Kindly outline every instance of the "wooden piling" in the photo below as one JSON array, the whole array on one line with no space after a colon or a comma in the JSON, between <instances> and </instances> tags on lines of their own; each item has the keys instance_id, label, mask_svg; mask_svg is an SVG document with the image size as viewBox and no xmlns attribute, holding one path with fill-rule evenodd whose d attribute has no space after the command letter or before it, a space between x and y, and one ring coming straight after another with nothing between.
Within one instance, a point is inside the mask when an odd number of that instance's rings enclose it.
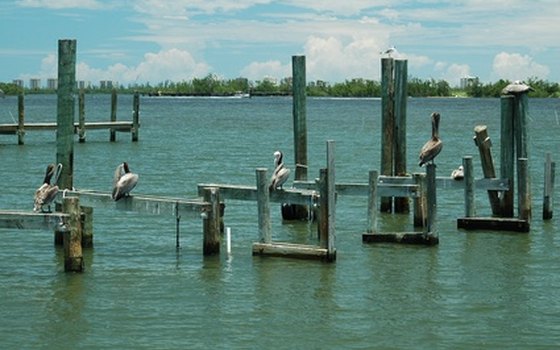
<instances>
[{"instance_id":1,"label":"wooden piling","mask_svg":"<svg viewBox=\"0 0 560 350\"><path fill-rule=\"evenodd\" d=\"M473 164L473 160L471 156L464 156L462 162L464 170L464 191L465 213L465 217L473 217L476 215L475 204L475 198L474 193L475 193Z\"/></svg>"},{"instance_id":2,"label":"wooden piling","mask_svg":"<svg viewBox=\"0 0 560 350\"><path fill-rule=\"evenodd\" d=\"M395 60L394 75L395 76L394 95L395 130L394 163L394 176L407 176L407 166L406 157L407 153L406 130L407 123L406 112L408 94L407 87L407 60ZM407 213L410 211L409 202L409 197L396 197L394 200L394 209L395 213Z\"/></svg>"},{"instance_id":3,"label":"wooden piling","mask_svg":"<svg viewBox=\"0 0 560 350\"><path fill-rule=\"evenodd\" d=\"M66 272L82 272L84 268L84 264L82 250L82 233L80 221L81 213L79 203L79 199L76 197L67 197L63 199L63 212L70 215L64 231L64 267Z\"/></svg>"},{"instance_id":4,"label":"wooden piling","mask_svg":"<svg viewBox=\"0 0 560 350\"><path fill-rule=\"evenodd\" d=\"M327 261L334 261L336 258L336 252L334 243L335 237L335 192L336 194L335 185L335 142L331 140L327 142L327 158L326 181L326 185L321 194L321 198L326 197L326 202L327 208L326 212L327 228L327 232L321 236L321 247L327 249Z\"/></svg>"},{"instance_id":5,"label":"wooden piling","mask_svg":"<svg viewBox=\"0 0 560 350\"><path fill-rule=\"evenodd\" d=\"M56 136L57 144L57 163L62 164L62 169L58 184L61 189L71 189L73 186L73 164L74 110L74 98L76 83L76 66L76 40L59 40L58 53L58 78L57 101L57 132Z\"/></svg>"},{"instance_id":6,"label":"wooden piling","mask_svg":"<svg viewBox=\"0 0 560 350\"><path fill-rule=\"evenodd\" d=\"M111 106L110 121L112 122L116 122L117 120L117 93L116 89L113 89L111 95ZM115 142L116 140L116 130L112 128L110 130L110 142Z\"/></svg>"},{"instance_id":7,"label":"wooden piling","mask_svg":"<svg viewBox=\"0 0 560 350\"><path fill-rule=\"evenodd\" d=\"M268 180L266 168L258 168L256 171L257 205L258 211L258 222L259 242L269 244L273 241L272 240L270 214L270 195L268 187Z\"/></svg>"},{"instance_id":8,"label":"wooden piling","mask_svg":"<svg viewBox=\"0 0 560 350\"><path fill-rule=\"evenodd\" d=\"M381 108L382 112L381 129L381 165L380 169L381 175L385 175L389 176L393 175L394 133L395 129L394 106L394 81L393 77L394 61L392 58L382 58L381 63ZM379 206L381 212L392 212L393 197L382 197Z\"/></svg>"},{"instance_id":9,"label":"wooden piling","mask_svg":"<svg viewBox=\"0 0 560 350\"><path fill-rule=\"evenodd\" d=\"M488 133L486 125L479 125L474 128L475 135L474 140L479 150L484 178L495 178L496 176L493 159L491 152L492 143ZM493 216L500 216L500 199L497 191L489 190L488 193L489 200Z\"/></svg>"},{"instance_id":10,"label":"wooden piling","mask_svg":"<svg viewBox=\"0 0 560 350\"><path fill-rule=\"evenodd\" d=\"M511 95L506 95L501 97L501 125L500 148L500 178L509 180L509 190L504 191L500 202L500 213L501 217L513 217L514 209L514 132L513 134L514 127L513 123L514 97Z\"/></svg>"},{"instance_id":11,"label":"wooden piling","mask_svg":"<svg viewBox=\"0 0 560 350\"><path fill-rule=\"evenodd\" d=\"M78 128L79 142L83 144L86 140L85 121L85 94L83 89L80 89L79 93L78 104L78 114L79 124Z\"/></svg>"},{"instance_id":12,"label":"wooden piling","mask_svg":"<svg viewBox=\"0 0 560 350\"><path fill-rule=\"evenodd\" d=\"M552 162L551 155L548 151L546 154L544 169L544 179L543 202L543 220L548 220L552 219L553 215L553 198L554 190L555 166L555 162Z\"/></svg>"},{"instance_id":13,"label":"wooden piling","mask_svg":"<svg viewBox=\"0 0 560 350\"><path fill-rule=\"evenodd\" d=\"M428 205L427 208L427 227L424 231L427 237L438 237L437 228L436 226L437 222L436 218L437 216L437 205L436 182L436 166L433 162L426 165L426 179L427 201Z\"/></svg>"},{"instance_id":14,"label":"wooden piling","mask_svg":"<svg viewBox=\"0 0 560 350\"><path fill-rule=\"evenodd\" d=\"M378 171L374 170L369 171L368 184L368 199L367 222L366 233L375 233L377 226L377 193L378 175Z\"/></svg>"},{"instance_id":15,"label":"wooden piling","mask_svg":"<svg viewBox=\"0 0 560 350\"><path fill-rule=\"evenodd\" d=\"M18 145L23 145L24 143L25 132L24 123L25 116L24 101L24 96L23 92L18 95L18 126L17 131L18 141Z\"/></svg>"},{"instance_id":16,"label":"wooden piling","mask_svg":"<svg viewBox=\"0 0 560 350\"><path fill-rule=\"evenodd\" d=\"M219 189L211 187L213 188L205 188L203 192L203 198L205 202L209 202L211 205L211 210L205 214L206 216L203 221L203 254L204 256L219 254L220 250L220 212Z\"/></svg>"},{"instance_id":17,"label":"wooden piling","mask_svg":"<svg viewBox=\"0 0 560 350\"><path fill-rule=\"evenodd\" d=\"M414 182L418 187L418 196L413 198L413 227L420 227L424 228L427 227L427 210L426 179L426 173L415 173L411 175L413 176Z\"/></svg>"},{"instance_id":18,"label":"wooden piling","mask_svg":"<svg viewBox=\"0 0 560 350\"><path fill-rule=\"evenodd\" d=\"M93 207L85 206L80 206L81 213L80 222L82 230L82 248L93 248Z\"/></svg>"},{"instance_id":19,"label":"wooden piling","mask_svg":"<svg viewBox=\"0 0 560 350\"><path fill-rule=\"evenodd\" d=\"M530 222L531 216L531 203L530 180L528 168L528 158L519 158L517 163L518 187L518 218L525 221Z\"/></svg>"},{"instance_id":20,"label":"wooden piling","mask_svg":"<svg viewBox=\"0 0 560 350\"><path fill-rule=\"evenodd\" d=\"M139 127L140 103L139 92L135 90L133 100L133 117L132 115L133 122L133 126L131 132L132 142L137 142L139 137Z\"/></svg>"}]
</instances>

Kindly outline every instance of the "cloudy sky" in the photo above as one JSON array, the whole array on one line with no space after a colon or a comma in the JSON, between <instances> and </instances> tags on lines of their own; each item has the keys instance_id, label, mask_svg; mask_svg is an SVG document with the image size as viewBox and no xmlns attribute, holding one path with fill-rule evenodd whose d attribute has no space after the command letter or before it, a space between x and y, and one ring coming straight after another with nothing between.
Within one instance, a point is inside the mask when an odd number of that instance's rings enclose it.
<instances>
[{"instance_id":1,"label":"cloudy sky","mask_svg":"<svg viewBox=\"0 0 560 350\"><path fill-rule=\"evenodd\" d=\"M44 80L56 76L58 39L77 39L77 79L97 84L99 80L112 80L124 84L188 80L212 73L225 78L246 77L255 81L268 77L281 78L291 76L291 56L306 55L307 81L324 80L332 83L358 77L379 80L381 51L395 45L399 58L407 59L409 75L424 79L444 79L457 86L461 76L477 76L484 82L492 82L501 78L515 80L533 77L556 82L560 81L559 61L560 55L560 5L556 0L287 0L3 0L0 4L0 25L2 29L0 52L0 81L7 82L17 79L39 78Z\"/></svg>"}]
</instances>

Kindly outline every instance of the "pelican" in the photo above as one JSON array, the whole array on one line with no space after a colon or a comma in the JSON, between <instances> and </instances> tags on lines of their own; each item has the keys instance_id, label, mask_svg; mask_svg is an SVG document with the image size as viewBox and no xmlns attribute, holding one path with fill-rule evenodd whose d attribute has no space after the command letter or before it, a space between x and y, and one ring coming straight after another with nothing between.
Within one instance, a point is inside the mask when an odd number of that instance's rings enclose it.
<instances>
[{"instance_id":1,"label":"pelican","mask_svg":"<svg viewBox=\"0 0 560 350\"><path fill-rule=\"evenodd\" d=\"M502 95L509 95L507 94L515 95L531 91L534 91L534 89L522 81L517 80L512 83L509 84L501 91Z\"/></svg>"},{"instance_id":2,"label":"pelican","mask_svg":"<svg viewBox=\"0 0 560 350\"><path fill-rule=\"evenodd\" d=\"M386 56L391 57L391 55L397 53L397 50L395 46L391 46L391 47L387 49L384 51L380 51L380 54L383 55L388 55Z\"/></svg>"},{"instance_id":3,"label":"pelican","mask_svg":"<svg viewBox=\"0 0 560 350\"><path fill-rule=\"evenodd\" d=\"M454 180L462 180L464 177L464 169L462 165L461 164L458 168L452 171L451 176Z\"/></svg>"},{"instance_id":4,"label":"pelican","mask_svg":"<svg viewBox=\"0 0 560 350\"><path fill-rule=\"evenodd\" d=\"M283 152L279 151L274 152L275 162L275 168L272 175L271 179L271 183L268 190L274 190L278 188L282 189L282 185L285 183L288 178L290 173L290 169L284 166L283 159Z\"/></svg>"},{"instance_id":5,"label":"pelican","mask_svg":"<svg viewBox=\"0 0 560 350\"><path fill-rule=\"evenodd\" d=\"M130 191L137 185L138 181L138 174L131 173L127 162L122 162L116 169L114 175L112 195L112 200L117 201L125 196L129 196Z\"/></svg>"},{"instance_id":6,"label":"pelican","mask_svg":"<svg viewBox=\"0 0 560 350\"><path fill-rule=\"evenodd\" d=\"M442 141L439 137L439 128L440 114L436 112L431 114L432 131L432 135L431 139L424 144L419 155L419 167L429 162L434 163L434 158L441 152L443 145Z\"/></svg>"},{"instance_id":7,"label":"pelican","mask_svg":"<svg viewBox=\"0 0 560 350\"><path fill-rule=\"evenodd\" d=\"M38 212L46 212L43 207L45 206L49 207L47 212L51 212L50 205L56 196L59 190L57 183L62 169L62 164L59 163L58 165L53 164L49 164L47 167L42 185L36 190L34 198L34 207L33 211ZM53 183L51 186L51 179L54 175Z\"/></svg>"}]
</instances>

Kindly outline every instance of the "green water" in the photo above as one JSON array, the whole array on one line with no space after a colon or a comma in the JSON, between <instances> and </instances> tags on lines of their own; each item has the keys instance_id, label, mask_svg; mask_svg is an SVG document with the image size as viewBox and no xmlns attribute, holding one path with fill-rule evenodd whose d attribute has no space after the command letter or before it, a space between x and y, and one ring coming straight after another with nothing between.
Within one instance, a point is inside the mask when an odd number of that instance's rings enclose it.
<instances>
[{"instance_id":1,"label":"green water","mask_svg":"<svg viewBox=\"0 0 560 350\"><path fill-rule=\"evenodd\" d=\"M96 348L175 349L307 349L426 348L478 349L487 348L551 349L560 346L560 249L558 211L552 221L541 221L544 158L547 151L555 158L560 147L559 100L530 100L530 170L532 178L533 220L530 234L457 231L456 219L464 214L462 190L438 190L438 224L440 243L437 247L390 245L362 245L361 236L366 226L367 198L339 197L336 209L337 261L333 264L277 258L252 257L250 244L258 238L255 203L227 201L225 224L232 229L232 254L209 258L202 257L201 220L181 220L181 250L175 248L175 219L171 216L152 216L116 211L108 207L94 208L94 249L85 251L85 273L72 275L63 271L62 250L53 246L53 232L0 229L0 347L4 349L34 348L57 349ZM140 142L131 144L129 134L117 134L118 143L108 143L108 131L88 131L86 144L75 144L75 187L109 191L115 165L126 160L141 177L136 193L196 197L197 184L210 182L255 185L255 168L272 166L274 149L284 150L287 164L293 165L291 98L213 99L141 98ZM313 179L326 162L326 140L335 140L336 175L339 182L367 182L368 170L380 168L380 100L308 99L308 129L309 175ZM410 172L424 171L416 166L417 152L430 135L429 116L433 110L442 113L441 134L445 146L437 161L438 176L448 175L466 155L473 155L476 177L483 176L472 136L474 125L488 124L496 162L499 154L499 99L410 99L408 106L408 161ZM0 152L4 189L0 198L1 209L31 209L34 190L40 185L45 165L57 158L54 132L31 132L26 135L26 146L17 146L16 136L0 136ZM307 243L315 243L315 225L306 223L281 223L279 207L271 213L274 240ZM56 96L26 96L27 121L55 121ZM87 120L109 120L110 96L86 96ZM411 215L381 216L379 226L384 231L412 230ZM10 97L0 100L0 123L10 122L17 114L17 99ZM131 119L131 96L119 96L119 119ZM477 213L482 216L491 215L486 193L476 192Z\"/></svg>"}]
</instances>

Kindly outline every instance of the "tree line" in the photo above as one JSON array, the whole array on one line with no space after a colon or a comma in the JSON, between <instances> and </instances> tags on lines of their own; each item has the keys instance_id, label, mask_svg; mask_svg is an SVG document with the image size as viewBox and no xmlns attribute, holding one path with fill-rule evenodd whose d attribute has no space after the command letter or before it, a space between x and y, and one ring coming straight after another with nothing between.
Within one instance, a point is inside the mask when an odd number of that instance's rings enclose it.
<instances>
[{"instance_id":1,"label":"tree line","mask_svg":"<svg viewBox=\"0 0 560 350\"><path fill-rule=\"evenodd\" d=\"M292 90L291 77L278 80L267 79L252 81L245 78L221 79L212 74L210 74L202 78L197 78L187 81L174 82L169 80L153 85L149 83L128 85L129 86L117 85L115 89L120 93L132 93L136 91L146 95L161 95L218 96L229 96L238 93L248 93L254 96L285 96L290 95ZM501 79L496 82L483 84L478 82L470 85L464 89L452 88L446 80L424 79L409 76L407 85L408 95L412 97L499 97L502 89L511 81ZM321 97L381 97L381 82L362 78L356 78L334 83L318 80L307 83L306 91L308 96ZM526 83L534 89L528 96L532 97L560 97L560 88L559 84L535 78L529 78ZM36 89L23 88L12 83L0 83L0 89L7 95L42 93L55 93L55 90L46 88ZM86 93L110 93L114 88L102 88L93 86L84 89Z\"/></svg>"}]
</instances>

